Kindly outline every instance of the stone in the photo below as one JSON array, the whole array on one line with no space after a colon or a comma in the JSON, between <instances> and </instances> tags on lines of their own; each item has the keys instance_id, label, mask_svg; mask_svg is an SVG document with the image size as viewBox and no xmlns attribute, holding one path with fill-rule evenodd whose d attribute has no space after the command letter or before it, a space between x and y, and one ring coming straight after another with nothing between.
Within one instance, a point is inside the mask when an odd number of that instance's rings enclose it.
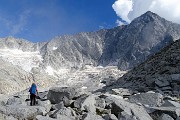
<instances>
[{"instance_id":1,"label":"stone","mask_svg":"<svg viewBox=\"0 0 180 120\"><path fill-rule=\"evenodd\" d=\"M161 105L163 100L163 96L159 93L140 93L142 94L133 95L129 97L129 101L135 103L148 104L146 105L153 106L160 106Z\"/></svg>"},{"instance_id":2,"label":"stone","mask_svg":"<svg viewBox=\"0 0 180 120\"><path fill-rule=\"evenodd\" d=\"M0 107L0 113L5 115L8 116L13 116L14 118L21 119L31 119L35 118L36 115L43 115L45 110L45 108L40 106L32 106L16 105L6 105L8 106L4 106Z\"/></svg>"},{"instance_id":3,"label":"stone","mask_svg":"<svg viewBox=\"0 0 180 120\"><path fill-rule=\"evenodd\" d=\"M96 111L96 106L94 105L98 105L96 103L96 97L98 96L92 95L88 96L86 95L82 95L82 96L78 98L78 99L74 101L74 107L78 108L82 110L85 110L89 112L95 113Z\"/></svg>"},{"instance_id":4,"label":"stone","mask_svg":"<svg viewBox=\"0 0 180 120\"><path fill-rule=\"evenodd\" d=\"M180 109L180 104L177 102L170 100L164 100L164 103L160 106L163 107L179 107Z\"/></svg>"},{"instance_id":5,"label":"stone","mask_svg":"<svg viewBox=\"0 0 180 120\"><path fill-rule=\"evenodd\" d=\"M104 114L103 117L104 120L118 120L118 118L113 114Z\"/></svg>"},{"instance_id":6,"label":"stone","mask_svg":"<svg viewBox=\"0 0 180 120\"><path fill-rule=\"evenodd\" d=\"M76 117L76 114L74 110L70 108L63 107L63 108L53 111L55 112L49 116L52 118L58 118L58 115L62 115L70 117Z\"/></svg>"},{"instance_id":7,"label":"stone","mask_svg":"<svg viewBox=\"0 0 180 120\"><path fill-rule=\"evenodd\" d=\"M111 102L111 113L115 115L117 116L115 117L118 117L120 113L124 111L125 112L129 115L132 116L132 115L136 117L139 120L152 120L152 119L149 114L148 114L143 106L134 104L132 103L130 103L122 99L118 99L119 96L109 96L105 99L107 102Z\"/></svg>"},{"instance_id":8,"label":"stone","mask_svg":"<svg viewBox=\"0 0 180 120\"><path fill-rule=\"evenodd\" d=\"M59 103L54 105L56 110L57 108L58 110L64 108L64 103L62 102Z\"/></svg>"},{"instance_id":9,"label":"stone","mask_svg":"<svg viewBox=\"0 0 180 120\"><path fill-rule=\"evenodd\" d=\"M172 81L179 83L180 83L180 74L171 74L170 76Z\"/></svg>"},{"instance_id":10,"label":"stone","mask_svg":"<svg viewBox=\"0 0 180 120\"><path fill-rule=\"evenodd\" d=\"M65 95L62 99L62 100L64 104L64 106L68 107L69 106L71 105L71 100L69 100Z\"/></svg>"},{"instance_id":11,"label":"stone","mask_svg":"<svg viewBox=\"0 0 180 120\"><path fill-rule=\"evenodd\" d=\"M38 92L37 99L38 99L42 100L40 101L47 100L47 97L48 91L43 91L45 92Z\"/></svg>"},{"instance_id":12,"label":"stone","mask_svg":"<svg viewBox=\"0 0 180 120\"><path fill-rule=\"evenodd\" d=\"M27 104L23 99L15 97L12 97L8 99L6 104L9 105L20 105L18 104L26 105Z\"/></svg>"},{"instance_id":13,"label":"stone","mask_svg":"<svg viewBox=\"0 0 180 120\"><path fill-rule=\"evenodd\" d=\"M101 116L91 113L87 113L83 115L82 120L104 120Z\"/></svg>"},{"instance_id":14,"label":"stone","mask_svg":"<svg viewBox=\"0 0 180 120\"><path fill-rule=\"evenodd\" d=\"M80 96L74 101L74 107L77 108L81 108L81 104L85 101L85 99L89 96L85 94Z\"/></svg>"},{"instance_id":15,"label":"stone","mask_svg":"<svg viewBox=\"0 0 180 120\"><path fill-rule=\"evenodd\" d=\"M130 89L119 88L117 89L112 89L112 94L123 96L128 96L132 95L132 91L128 90Z\"/></svg>"},{"instance_id":16,"label":"stone","mask_svg":"<svg viewBox=\"0 0 180 120\"><path fill-rule=\"evenodd\" d=\"M3 106L6 105L7 102L9 98L7 95L0 94L0 106L3 105Z\"/></svg>"},{"instance_id":17,"label":"stone","mask_svg":"<svg viewBox=\"0 0 180 120\"><path fill-rule=\"evenodd\" d=\"M75 97L79 97L75 95L77 95L76 89L71 87L53 87L55 88L50 88L49 93L48 91L47 97L51 102L52 104L56 104L62 101L63 101L64 96L65 96L70 100L71 100Z\"/></svg>"},{"instance_id":18,"label":"stone","mask_svg":"<svg viewBox=\"0 0 180 120\"><path fill-rule=\"evenodd\" d=\"M159 87L165 87L170 85L169 81L164 80L162 81L157 79L156 81L155 79L155 84Z\"/></svg>"},{"instance_id":19,"label":"stone","mask_svg":"<svg viewBox=\"0 0 180 120\"><path fill-rule=\"evenodd\" d=\"M172 117L167 114L164 114L164 113L157 119L160 120L174 120Z\"/></svg>"},{"instance_id":20,"label":"stone","mask_svg":"<svg viewBox=\"0 0 180 120\"><path fill-rule=\"evenodd\" d=\"M95 106L101 108L105 108L106 103L105 105L105 99L103 98L95 97L95 102L96 100Z\"/></svg>"},{"instance_id":21,"label":"stone","mask_svg":"<svg viewBox=\"0 0 180 120\"><path fill-rule=\"evenodd\" d=\"M68 116L58 114L57 117L58 120L74 120L76 119Z\"/></svg>"},{"instance_id":22,"label":"stone","mask_svg":"<svg viewBox=\"0 0 180 120\"><path fill-rule=\"evenodd\" d=\"M118 120L137 120L135 116L127 114L126 112L121 112L119 115Z\"/></svg>"},{"instance_id":23,"label":"stone","mask_svg":"<svg viewBox=\"0 0 180 120\"><path fill-rule=\"evenodd\" d=\"M85 110L92 113L96 113L96 105L95 107L96 102L95 97L97 96L93 95L91 95L87 97L81 104L81 110Z\"/></svg>"},{"instance_id":24,"label":"stone","mask_svg":"<svg viewBox=\"0 0 180 120\"><path fill-rule=\"evenodd\" d=\"M36 116L36 120L54 120L54 119L46 116L38 115Z\"/></svg>"},{"instance_id":25,"label":"stone","mask_svg":"<svg viewBox=\"0 0 180 120\"><path fill-rule=\"evenodd\" d=\"M159 114L165 113L169 115L174 118L178 118L176 117L180 116L180 108L176 107L148 107L151 109L151 113L150 114L158 113Z\"/></svg>"},{"instance_id":26,"label":"stone","mask_svg":"<svg viewBox=\"0 0 180 120\"><path fill-rule=\"evenodd\" d=\"M42 101L38 100L38 104L36 105L44 107L46 110L46 112L49 112L52 106L51 102L48 100Z\"/></svg>"}]
</instances>

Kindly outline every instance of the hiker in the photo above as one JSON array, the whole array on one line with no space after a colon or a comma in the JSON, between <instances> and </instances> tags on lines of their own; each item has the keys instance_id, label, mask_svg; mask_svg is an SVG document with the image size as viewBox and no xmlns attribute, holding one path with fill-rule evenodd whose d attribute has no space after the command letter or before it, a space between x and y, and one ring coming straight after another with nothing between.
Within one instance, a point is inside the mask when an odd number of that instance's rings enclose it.
<instances>
[{"instance_id":1,"label":"hiker","mask_svg":"<svg viewBox=\"0 0 180 120\"><path fill-rule=\"evenodd\" d=\"M30 105L32 105L30 106L35 105L36 101L36 96L38 93L37 87L35 83L34 82L31 86L30 90L29 88L30 96L30 101L31 99Z\"/></svg>"}]
</instances>

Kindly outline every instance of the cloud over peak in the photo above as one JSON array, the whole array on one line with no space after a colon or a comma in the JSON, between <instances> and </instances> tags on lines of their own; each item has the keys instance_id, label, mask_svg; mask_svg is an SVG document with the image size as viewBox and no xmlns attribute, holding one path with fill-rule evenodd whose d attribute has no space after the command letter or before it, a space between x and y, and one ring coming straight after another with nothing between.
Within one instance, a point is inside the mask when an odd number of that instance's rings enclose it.
<instances>
[{"instance_id":1,"label":"cloud over peak","mask_svg":"<svg viewBox=\"0 0 180 120\"><path fill-rule=\"evenodd\" d=\"M180 24L180 0L116 0L114 4L112 6L118 17L120 17L119 22L117 23L121 23L118 25L121 25L123 21L127 21L125 22L129 23L135 18L139 16L148 11L151 11L155 13L168 20L173 22L178 23Z\"/></svg>"}]
</instances>

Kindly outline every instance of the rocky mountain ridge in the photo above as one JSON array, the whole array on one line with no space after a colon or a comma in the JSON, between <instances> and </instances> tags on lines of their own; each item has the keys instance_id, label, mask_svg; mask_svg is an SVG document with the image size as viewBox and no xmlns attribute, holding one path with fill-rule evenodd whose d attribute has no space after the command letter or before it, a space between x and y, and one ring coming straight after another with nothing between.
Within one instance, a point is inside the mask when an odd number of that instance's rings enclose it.
<instances>
[{"instance_id":1,"label":"rocky mountain ridge","mask_svg":"<svg viewBox=\"0 0 180 120\"><path fill-rule=\"evenodd\" d=\"M60 77L72 72L83 68L87 65L94 66L102 66L117 65L120 70L128 70L147 59L150 56L155 53L168 44L174 41L178 38L180 38L180 25L168 21L151 12L148 12L135 19L131 24L124 26L120 26L112 29L106 30L100 30L96 32L83 32L78 34L72 35L67 35L56 37L50 41L41 43L32 43L28 41L21 39L16 39L11 37L5 38L0 39L0 58L3 61L9 62L15 67L20 67L18 68L25 72L18 72L16 76L24 76L26 72L30 77L32 81L37 81L41 82L40 87L46 84L39 81L48 81L47 83L51 83L51 79L53 82L64 79ZM2 71L6 71L10 72L9 68L4 67ZM17 81L18 83L16 87L17 89L21 83ZM4 77L8 77L6 73ZM6 79L1 80L6 82ZM26 81L30 81L27 78ZM43 78L43 74L45 75Z\"/></svg>"},{"instance_id":2,"label":"rocky mountain ridge","mask_svg":"<svg viewBox=\"0 0 180 120\"><path fill-rule=\"evenodd\" d=\"M173 96L179 97L180 93L180 68L180 56L179 58L180 52L180 40L177 40L161 50L161 51L157 53L141 64L134 68L126 74L115 83L112 86L117 88L122 87L128 88L134 90L142 90L145 92L149 90L154 90L159 92L164 95L167 94Z\"/></svg>"}]
</instances>

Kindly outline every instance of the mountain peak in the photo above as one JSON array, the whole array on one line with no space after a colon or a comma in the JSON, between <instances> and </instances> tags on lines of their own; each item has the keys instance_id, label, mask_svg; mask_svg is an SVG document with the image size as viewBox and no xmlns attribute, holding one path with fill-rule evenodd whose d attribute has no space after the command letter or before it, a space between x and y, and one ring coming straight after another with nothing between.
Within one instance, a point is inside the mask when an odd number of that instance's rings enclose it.
<instances>
[{"instance_id":1,"label":"mountain peak","mask_svg":"<svg viewBox=\"0 0 180 120\"><path fill-rule=\"evenodd\" d=\"M145 22L146 23L158 20L166 20L164 19L155 13L151 12L152 11L147 11L147 12L143 14L137 18L136 18L132 21L135 21L139 23L140 22Z\"/></svg>"}]
</instances>

